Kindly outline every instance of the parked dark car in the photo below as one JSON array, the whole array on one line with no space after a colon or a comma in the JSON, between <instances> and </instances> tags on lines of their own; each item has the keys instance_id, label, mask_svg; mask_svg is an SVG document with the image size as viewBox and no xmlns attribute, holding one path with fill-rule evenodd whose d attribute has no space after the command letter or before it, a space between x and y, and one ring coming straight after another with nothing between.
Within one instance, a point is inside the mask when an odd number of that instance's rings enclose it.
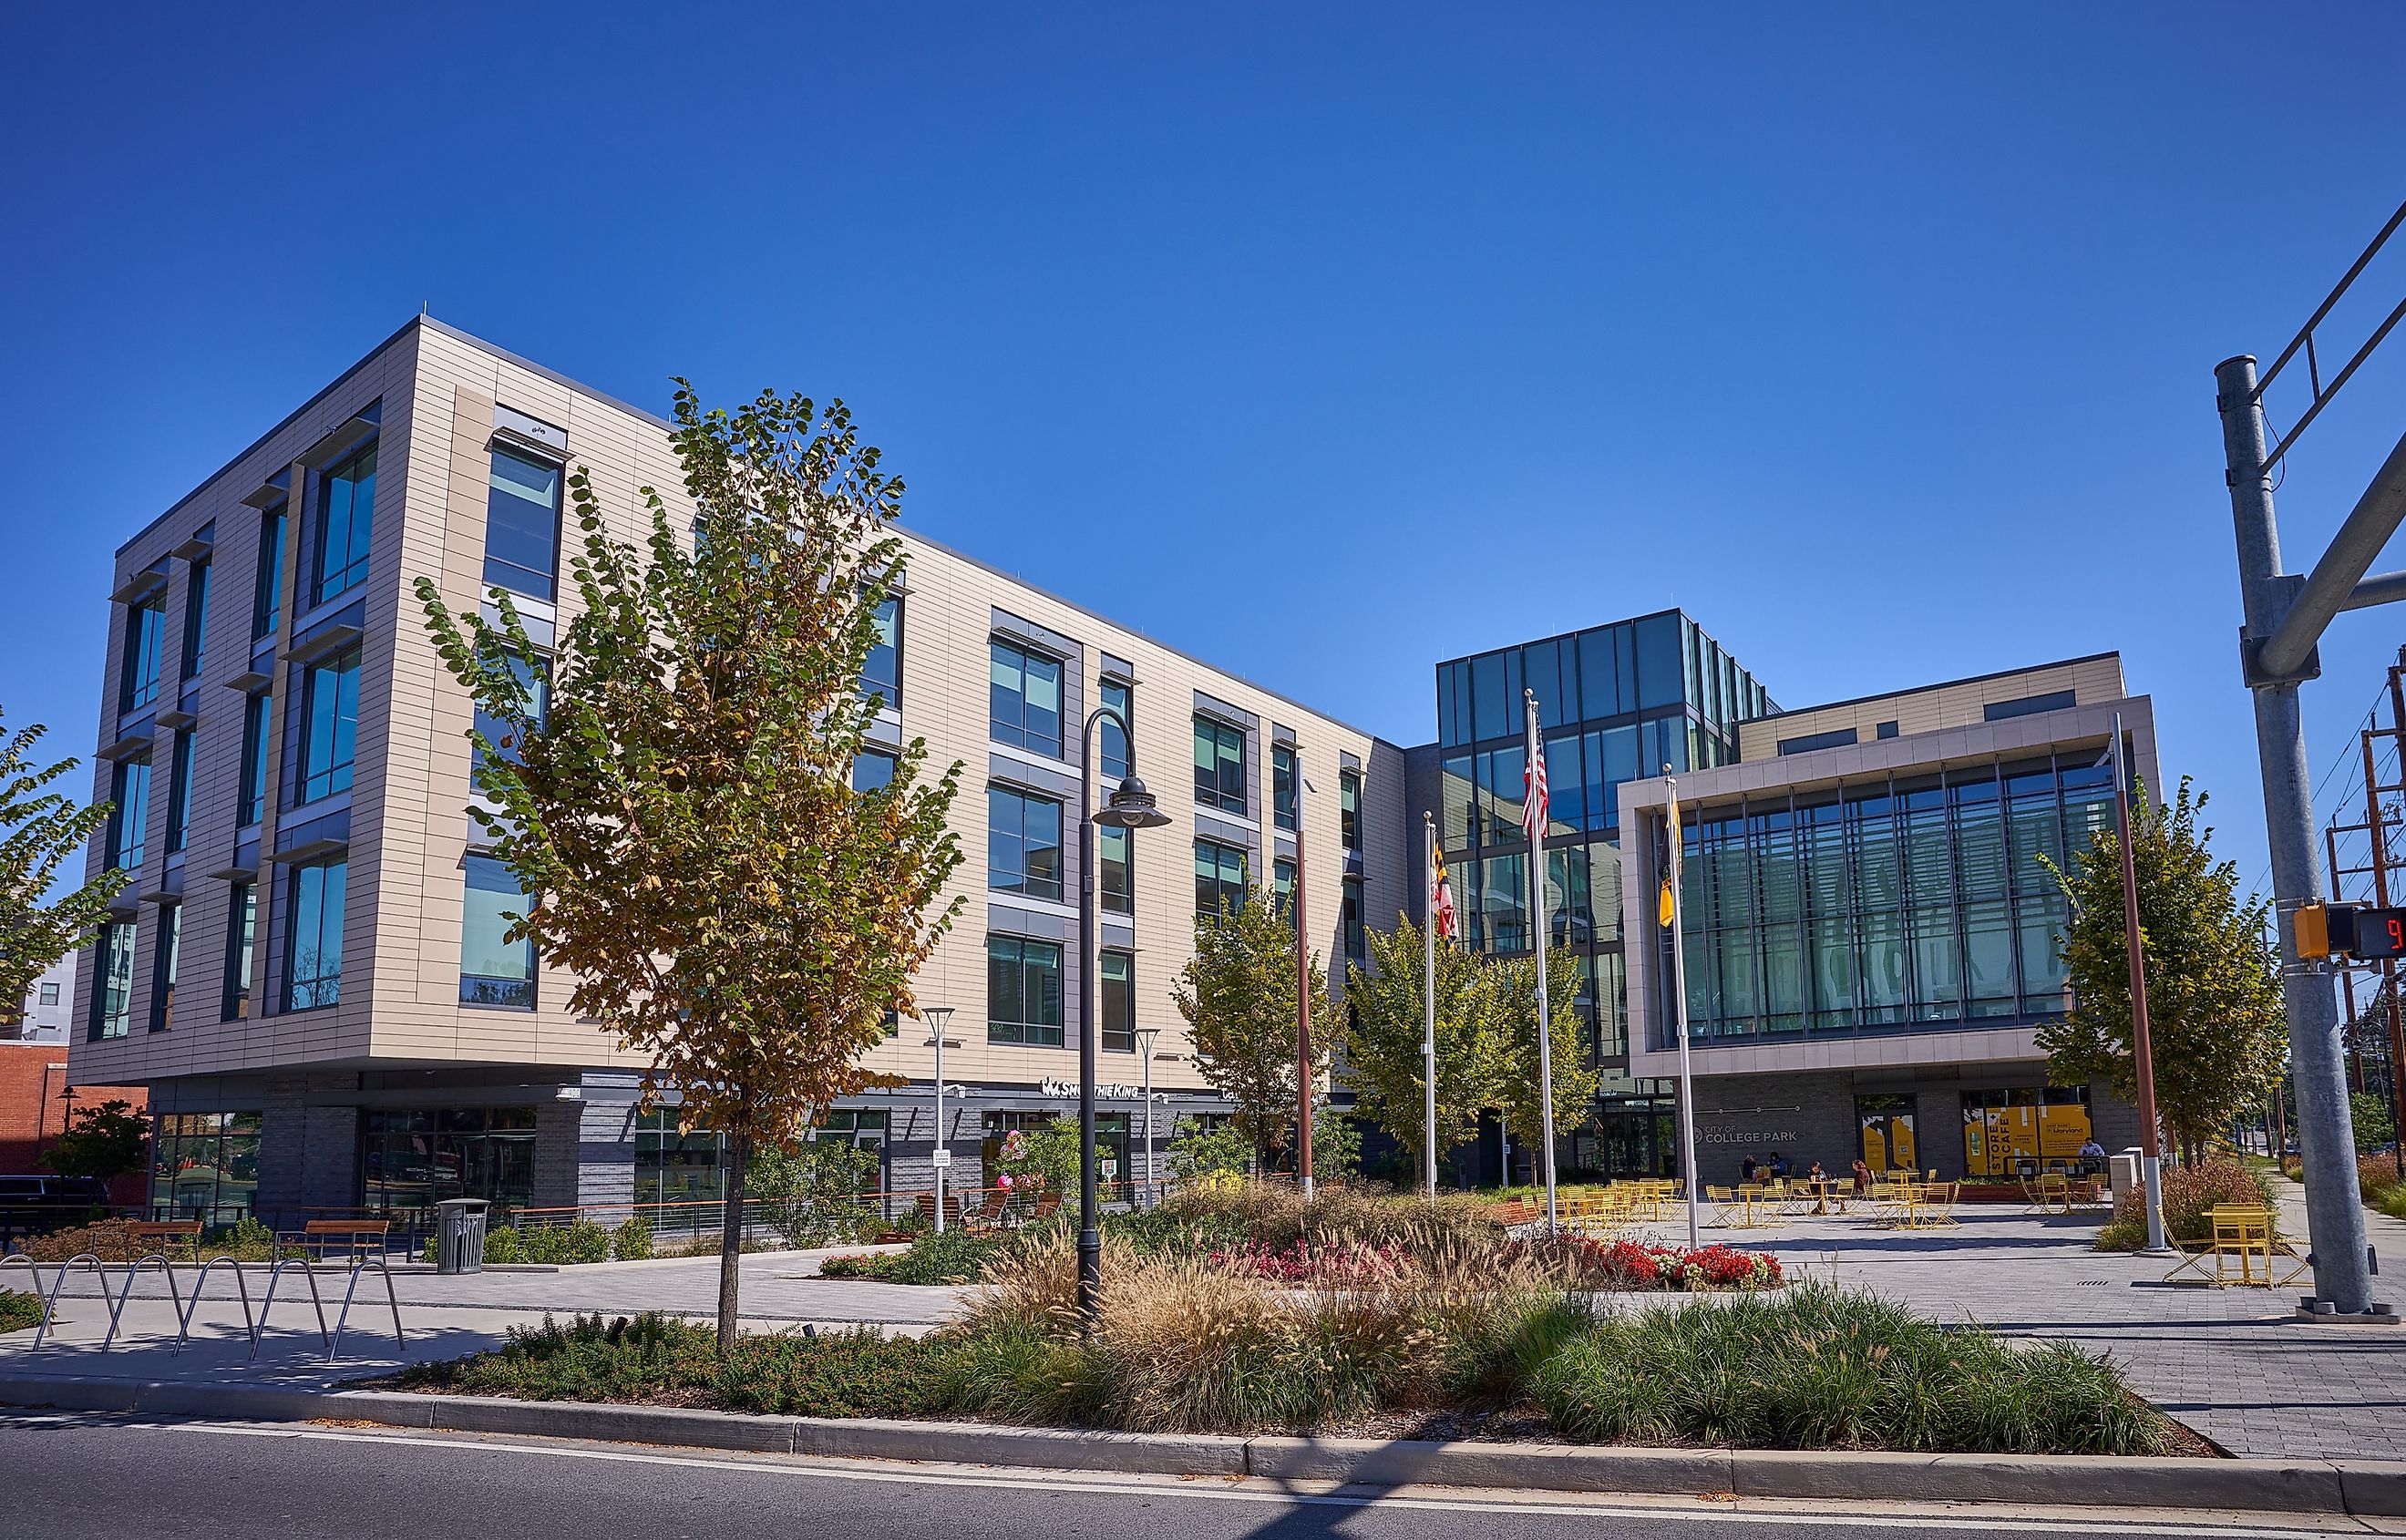
<instances>
[{"instance_id":1,"label":"parked dark car","mask_svg":"<svg viewBox=\"0 0 2406 1540\"><path fill-rule=\"evenodd\" d=\"M110 1195L106 1182L98 1179L37 1173L22 1175L0 1175L0 1237L38 1234L82 1222L109 1208Z\"/></svg>"}]
</instances>

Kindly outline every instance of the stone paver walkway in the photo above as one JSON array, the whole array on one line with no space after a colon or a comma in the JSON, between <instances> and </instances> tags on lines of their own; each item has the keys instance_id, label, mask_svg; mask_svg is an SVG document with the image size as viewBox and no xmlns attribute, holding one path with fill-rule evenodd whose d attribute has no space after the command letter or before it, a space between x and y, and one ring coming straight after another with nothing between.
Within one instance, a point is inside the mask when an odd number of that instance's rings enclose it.
<instances>
[{"instance_id":1,"label":"stone paver walkway","mask_svg":"<svg viewBox=\"0 0 2406 1540\"><path fill-rule=\"evenodd\" d=\"M2139 1391L2235 1455L2394 1457L2406 1400L2406 1328L2302 1323L2291 1315L2304 1281L2284 1291L2163 1287L2170 1261L2092 1250L2099 1214L2038 1216L2007 1205L1959 1208L1960 1229L1917 1232L1883 1229L1862 1217L1794 1218L1773 1229L1705 1229L1703 1239L1770 1251L1801 1275L1869 1290L1940 1320L1978 1321L2006 1335L2072 1342L2113 1356ZM0 1375L69 1374L323 1386L399 1365L380 1288L368 1279L352 1311L345 1363L328 1367L304 1300L281 1292L259 1360L248 1357L233 1285L220 1268L196 1313L193 1348L173 1355L174 1317L159 1279L145 1276L126 1311L127 1342L103 1354L106 1312L85 1279L71 1281L55 1342L35 1353L29 1331L0 1337ZM706 1319L715 1311L715 1257L447 1278L415 1273L395 1279L410 1337L404 1361L448 1357L499 1344L511 1325L587 1311L615 1315L655 1309ZM921 1331L960 1311L963 1292L820 1278L816 1253L763 1253L743 1259L743 1318L757 1329L866 1323ZM2406 1267L2406 1223L2368 1213L2372 1242L2394 1269ZM2305 1235L2300 1189L2279 1186L2284 1233ZM1648 1228L1656 1240L1685 1241L1684 1223L1677 1218ZM342 1286L335 1273L327 1304L330 1321Z\"/></svg>"}]
</instances>

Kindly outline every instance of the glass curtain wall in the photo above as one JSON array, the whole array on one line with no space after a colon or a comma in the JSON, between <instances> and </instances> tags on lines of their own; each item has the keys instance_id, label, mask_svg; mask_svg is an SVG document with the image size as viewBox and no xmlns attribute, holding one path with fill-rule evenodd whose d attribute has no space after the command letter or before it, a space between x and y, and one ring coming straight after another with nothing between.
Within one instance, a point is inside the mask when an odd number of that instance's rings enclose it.
<instances>
[{"instance_id":1,"label":"glass curtain wall","mask_svg":"<svg viewBox=\"0 0 2406 1540\"><path fill-rule=\"evenodd\" d=\"M1699 1039L1847 1034L2031 1019L2060 1012L2066 976L2054 939L2066 922L2066 904L2048 867L2083 849L2114 820L2112 775L2087 752L1801 795L1780 795L1703 811L1684 828L1683 885L1691 1033ZM1668 1026L1658 1021L1655 1040L1668 1043Z\"/></svg>"}]
</instances>

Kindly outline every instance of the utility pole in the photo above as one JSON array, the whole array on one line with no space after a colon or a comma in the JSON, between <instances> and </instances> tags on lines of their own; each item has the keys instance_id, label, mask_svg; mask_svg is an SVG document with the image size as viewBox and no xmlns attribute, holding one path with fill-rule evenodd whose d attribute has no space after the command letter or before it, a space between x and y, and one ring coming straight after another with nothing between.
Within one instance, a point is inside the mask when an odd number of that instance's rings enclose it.
<instances>
[{"instance_id":1,"label":"utility pole","mask_svg":"<svg viewBox=\"0 0 2406 1540\"><path fill-rule=\"evenodd\" d=\"M2123 749L2124 732L2119 711L2113 720L2111 759L2116 789L2118 849L2125 911L2125 936L2137 1090L2142 1134L2142 1181L2146 1219L2148 1253L2167 1251L2162 1211L2160 1127L2155 1092L2144 952L2138 910L2132 822Z\"/></svg>"},{"instance_id":2,"label":"utility pole","mask_svg":"<svg viewBox=\"0 0 2406 1540\"><path fill-rule=\"evenodd\" d=\"M1298 1189L1306 1200L1315 1195L1312 1159L1312 1108L1315 1087L1310 1067L1310 997L1307 929L1305 920L1306 869L1306 832L1303 813L1305 791L1311 789L1303 775L1299 750L1293 777L1295 810L1295 881L1293 899L1295 938Z\"/></svg>"},{"instance_id":3,"label":"utility pole","mask_svg":"<svg viewBox=\"0 0 2406 1540\"><path fill-rule=\"evenodd\" d=\"M2406 1181L2406 1025L2398 995L2394 959L2384 958L2380 964L2388 1031L2388 1077L2393 1123L2393 1155L2399 1178ZM2378 781L2371 729L2362 735L2366 787L2366 819L2371 846L2371 860L2376 905L2384 908L2389 905L2387 825L2380 800L2382 791L2400 789L2383 786ZM2386 671L2393 714L2389 734L2399 752L2401 781L2406 781L2406 646L2399 647L2399 660Z\"/></svg>"}]
</instances>

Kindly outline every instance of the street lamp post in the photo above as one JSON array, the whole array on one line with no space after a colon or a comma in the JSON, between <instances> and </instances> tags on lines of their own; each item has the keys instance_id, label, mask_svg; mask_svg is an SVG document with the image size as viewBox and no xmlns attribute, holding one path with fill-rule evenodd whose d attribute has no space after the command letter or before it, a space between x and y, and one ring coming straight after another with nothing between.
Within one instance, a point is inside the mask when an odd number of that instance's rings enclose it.
<instances>
[{"instance_id":1,"label":"street lamp post","mask_svg":"<svg viewBox=\"0 0 2406 1540\"><path fill-rule=\"evenodd\" d=\"M1139 1190L1145 1207L1151 1208L1155 1201L1155 1174L1153 1105L1151 1067L1154 1056L1154 1045L1162 1030L1158 1027L1139 1027L1135 1031L1141 1061L1144 1108L1144 1160Z\"/></svg>"},{"instance_id":2,"label":"street lamp post","mask_svg":"<svg viewBox=\"0 0 2406 1540\"><path fill-rule=\"evenodd\" d=\"M1134 737L1128 723L1110 707L1097 705L1087 716L1082 733L1082 777L1080 784L1080 1097L1081 1183L1076 1304L1083 1332L1092 1332L1098 1299L1101 1247L1097 1215L1096 1099L1099 1019L1096 946L1097 893L1095 827L1099 825L1131 830L1167 826L1170 821L1134 773ZM1096 783L1096 731L1106 716L1118 723L1128 748L1129 772L1101 809L1089 812Z\"/></svg>"},{"instance_id":3,"label":"street lamp post","mask_svg":"<svg viewBox=\"0 0 2406 1540\"><path fill-rule=\"evenodd\" d=\"M943 1069L944 1048L960 1046L958 1039L948 1039L944 1031L956 1008L947 1006L924 1007L919 1013L931 1034L926 1046L934 1048L935 1149L933 1155L935 1211L934 1225L938 1235L945 1231L944 1198L950 1154L945 1116L946 1087Z\"/></svg>"},{"instance_id":4,"label":"street lamp post","mask_svg":"<svg viewBox=\"0 0 2406 1540\"><path fill-rule=\"evenodd\" d=\"M1310 1068L1310 996L1306 908L1306 841L1303 799L1306 793L1316 793L1316 787L1302 774L1299 755L1293 778L1295 808L1295 879L1292 903L1295 940L1297 1114L1297 1175L1299 1194L1308 1200L1314 1195L1312 1109L1316 1088Z\"/></svg>"}]
</instances>

